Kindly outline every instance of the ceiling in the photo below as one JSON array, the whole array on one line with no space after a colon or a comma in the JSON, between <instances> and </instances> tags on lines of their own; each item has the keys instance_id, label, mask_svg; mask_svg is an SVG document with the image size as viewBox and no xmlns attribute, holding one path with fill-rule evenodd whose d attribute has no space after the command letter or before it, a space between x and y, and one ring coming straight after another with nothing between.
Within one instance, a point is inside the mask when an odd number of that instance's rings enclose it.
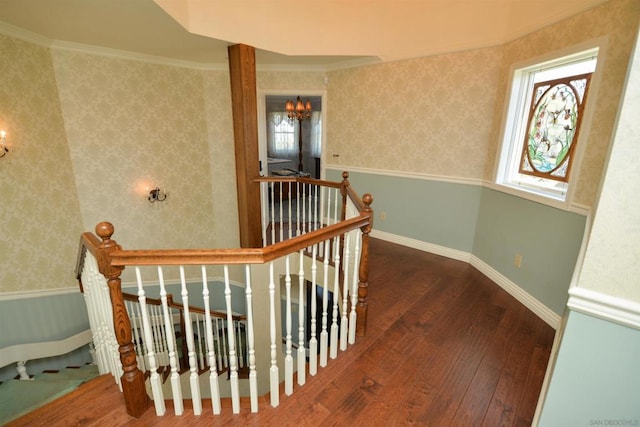
<instances>
[{"instance_id":1,"label":"ceiling","mask_svg":"<svg viewBox=\"0 0 640 427\"><path fill-rule=\"evenodd\" d=\"M134 54L204 66L227 65L227 46L242 43L256 47L256 62L258 66L290 66L329 69L355 63L396 60L501 44L603 3L608 0L310 0L296 2L276 0L0 0L0 32L14 36L32 39L37 36L42 43L62 47Z\"/></svg>"}]
</instances>

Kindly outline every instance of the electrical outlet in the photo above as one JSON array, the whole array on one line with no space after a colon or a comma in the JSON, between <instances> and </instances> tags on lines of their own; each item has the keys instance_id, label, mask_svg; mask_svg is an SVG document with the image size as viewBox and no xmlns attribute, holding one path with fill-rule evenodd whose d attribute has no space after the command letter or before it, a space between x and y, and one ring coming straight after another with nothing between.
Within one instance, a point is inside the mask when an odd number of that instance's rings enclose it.
<instances>
[{"instance_id":1,"label":"electrical outlet","mask_svg":"<svg viewBox=\"0 0 640 427\"><path fill-rule=\"evenodd\" d=\"M386 220L386 213L387 212L383 211L381 212L380 212L379 216L380 220Z\"/></svg>"},{"instance_id":2,"label":"electrical outlet","mask_svg":"<svg viewBox=\"0 0 640 427\"><path fill-rule=\"evenodd\" d=\"M523 258L521 254L515 254L514 261L514 266L518 268L520 268L523 260Z\"/></svg>"}]
</instances>

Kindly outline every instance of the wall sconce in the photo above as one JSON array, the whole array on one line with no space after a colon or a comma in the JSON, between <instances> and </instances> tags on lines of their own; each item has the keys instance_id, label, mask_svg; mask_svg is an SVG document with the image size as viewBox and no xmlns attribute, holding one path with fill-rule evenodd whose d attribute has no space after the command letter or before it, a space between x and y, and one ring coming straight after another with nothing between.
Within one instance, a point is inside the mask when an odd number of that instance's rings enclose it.
<instances>
[{"instance_id":1,"label":"wall sconce","mask_svg":"<svg viewBox=\"0 0 640 427\"><path fill-rule=\"evenodd\" d=\"M0 158L4 157L9 151L9 150L6 143L6 131L4 130L0 130Z\"/></svg>"},{"instance_id":2,"label":"wall sconce","mask_svg":"<svg viewBox=\"0 0 640 427\"><path fill-rule=\"evenodd\" d=\"M156 202L157 201L161 202L166 200L168 194L157 187L156 187L149 192L148 200L152 203Z\"/></svg>"}]
</instances>

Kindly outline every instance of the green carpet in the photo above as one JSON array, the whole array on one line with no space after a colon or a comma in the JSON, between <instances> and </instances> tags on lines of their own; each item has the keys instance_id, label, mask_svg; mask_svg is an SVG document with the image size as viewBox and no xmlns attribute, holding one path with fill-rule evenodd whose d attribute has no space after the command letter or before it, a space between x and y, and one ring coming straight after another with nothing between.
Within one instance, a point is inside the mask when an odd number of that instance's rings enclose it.
<instances>
[{"instance_id":1,"label":"green carpet","mask_svg":"<svg viewBox=\"0 0 640 427\"><path fill-rule=\"evenodd\" d=\"M82 383L98 376L97 366L87 365L77 369L67 368L57 373L46 373L36 374L32 381L10 380L0 384L0 425L4 424L76 389Z\"/></svg>"}]
</instances>

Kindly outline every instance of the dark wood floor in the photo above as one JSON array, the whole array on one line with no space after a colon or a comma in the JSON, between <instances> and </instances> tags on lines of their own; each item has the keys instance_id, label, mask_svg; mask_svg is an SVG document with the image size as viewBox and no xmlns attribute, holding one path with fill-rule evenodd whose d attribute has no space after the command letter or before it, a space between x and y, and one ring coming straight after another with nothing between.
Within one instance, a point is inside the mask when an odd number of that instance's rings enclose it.
<instances>
[{"instance_id":1,"label":"dark wood floor","mask_svg":"<svg viewBox=\"0 0 640 427\"><path fill-rule=\"evenodd\" d=\"M122 404L122 398L112 380L106 376L84 385L76 392L22 418L10 425L85 426L186 426L203 424L276 426L344 426L530 426L535 409L554 335L553 330L500 288L468 264L378 240L372 239L370 266L368 335L312 378L291 397L281 396L279 408L270 408L264 397L258 414L249 413L248 402L242 403L242 414L233 416L229 407L223 408L223 415L214 419L208 401L202 417L191 416L188 408L182 417L157 417L152 407L139 420L127 416ZM168 414L173 411L168 401Z\"/></svg>"}]
</instances>

